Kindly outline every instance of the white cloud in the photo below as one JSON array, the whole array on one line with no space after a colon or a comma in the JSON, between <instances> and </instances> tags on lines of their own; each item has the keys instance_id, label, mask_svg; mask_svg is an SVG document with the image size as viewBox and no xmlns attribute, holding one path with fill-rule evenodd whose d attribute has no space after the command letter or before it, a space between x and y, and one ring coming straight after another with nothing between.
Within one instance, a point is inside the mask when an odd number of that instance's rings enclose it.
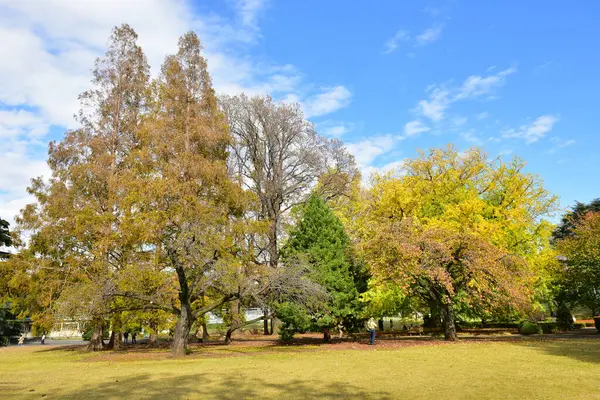
<instances>
[{"instance_id":1,"label":"white cloud","mask_svg":"<svg viewBox=\"0 0 600 400\"><path fill-rule=\"evenodd\" d=\"M406 42L410 40L410 36L408 32L404 30L398 30L396 34L385 43L383 53L385 54L389 54L395 51L398 47L401 42Z\"/></svg>"},{"instance_id":2,"label":"white cloud","mask_svg":"<svg viewBox=\"0 0 600 400\"><path fill-rule=\"evenodd\" d=\"M418 46L422 46L430 44L438 40L441 35L444 26L439 26L433 27L426 30L415 38L416 43Z\"/></svg>"},{"instance_id":3,"label":"white cloud","mask_svg":"<svg viewBox=\"0 0 600 400\"><path fill-rule=\"evenodd\" d=\"M387 152L391 151L394 144L394 138L390 134L363 140L359 142L346 144L347 149L354 157L359 167L364 167L368 166L379 156Z\"/></svg>"},{"instance_id":4,"label":"white cloud","mask_svg":"<svg viewBox=\"0 0 600 400\"><path fill-rule=\"evenodd\" d=\"M451 103L450 92L442 88L433 88L431 91L429 100L420 100L416 109L424 116L434 121L439 121L445 117L445 111Z\"/></svg>"},{"instance_id":5,"label":"white cloud","mask_svg":"<svg viewBox=\"0 0 600 400\"><path fill-rule=\"evenodd\" d=\"M404 129L404 134L408 137L417 135L421 133L426 132L430 130L430 128L423 124L421 121L417 120L413 120L405 124Z\"/></svg>"},{"instance_id":6,"label":"white cloud","mask_svg":"<svg viewBox=\"0 0 600 400\"><path fill-rule=\"evenodd\" d=\"M305 112L305 116L308 118L331 113L347 106L350 102L352 95L350 91L343 86L336 86L334 87L325 87L321 88L321 93L316 94L309 97L305 100L300 102Z\"/></svg>"},{"instance_id":7,"label":"white cloud","mask_svg":"<svg viewBox=\"0 0 600 400\"><path fill-rule=\"evenodd\" d=\"M508 129L503 132L503 137L508 138L514 138L523 139L528 145L541 139L552 130L555 123L559 120L557 116L547 114L539 117L530 124L522 125L517 129Z\"/></svg>"},{"instance_id":8,"label":"white cloud","mask_svg":"<svg viewBox=\"0 0 600 400\"><path fill-rule=\"evenodd\" d=\"M506 77L516 72L516 68L509 68L495 74L486 76L484 77L476 75L469 76L464 82L457 92L455 99L457 100L476 97L491 93L494 89L504 85L506 81Z\"/></svg>"},{"instance_id":9,"label":"white cloud","mask_svg":"<svg viewBox=\"0 0 600 400\"><path fill-rule=\"evenodd\" d=\"M476 116L478 120L482 120L488 118L490 114L487 112L482 112L478 114L476 115L478 116Z\"/></svg>"},{"instance_id":10,"label":"white cloud","mask_svg":"<svg viewBox=\"0 0 600 400\"><path fill-rule=\"evenodd\" d=\"M1 110L0 108L0 138L4 140L11 138L17 138L23 136L31 138L35 138L43 136L47 133L49 126L40 115L23 109L13 109Z\"/></svg>"}]
</instances>

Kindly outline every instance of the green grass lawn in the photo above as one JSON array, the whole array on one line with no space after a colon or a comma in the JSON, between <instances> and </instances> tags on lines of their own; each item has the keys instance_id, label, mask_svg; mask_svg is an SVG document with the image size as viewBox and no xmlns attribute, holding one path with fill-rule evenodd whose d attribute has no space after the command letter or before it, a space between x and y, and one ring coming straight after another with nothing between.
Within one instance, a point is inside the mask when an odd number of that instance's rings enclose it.
<instances>
[{"instance_id":1,"label":"green grass lawn","mask_svg":"<svg viewBox=\"0 0 600 400\"><path fill-rule=\"evenodd\" d=\"M184 360L169 359L164 350L151 352L86 354L76 350L61 350L38 347L0 348L0 399L64 398L81 399L195 398L236 399L246 398L281 399L319 398L436 399L600 399L600 339L570 339L565 340L531 340L507 342L462 342L458 344L417 346L392 349L362 346L337 350L335 346L277 347L206 347Z\"/></svg>"}]
</instances>

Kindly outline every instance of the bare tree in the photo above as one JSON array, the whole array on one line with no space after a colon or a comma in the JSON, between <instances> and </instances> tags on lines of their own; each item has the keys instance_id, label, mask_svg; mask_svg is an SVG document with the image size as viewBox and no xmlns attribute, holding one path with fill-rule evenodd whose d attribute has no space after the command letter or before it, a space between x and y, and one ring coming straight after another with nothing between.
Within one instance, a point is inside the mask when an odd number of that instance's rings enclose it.
<instances>
[{"instance_id":1,"label":"bare tree","mask_svg":"<svg viewBox=\"0 0 600 400\"><path fill-rule=\"evenodd\" d=\"M256 219L267 222L268 228L265 238L257 238L258 259L263 260L272 268L277 267L279 262L279 250L282 233L282 223L289 210L295 205L304 201L311 190L317 188L325 193L327 198L334 197L344 192L353 178L358 173L353 158L339 140L331 140L318 135L313 124L305 119L299 104L276 103L268 96L247 97L246 95L221 97L220 103L226 117L233 138L228 162L229 174L246 188L256 194L259 204ZM265 318L264 331L268 335L268 324Z\"/></svg>"}]
</instances>

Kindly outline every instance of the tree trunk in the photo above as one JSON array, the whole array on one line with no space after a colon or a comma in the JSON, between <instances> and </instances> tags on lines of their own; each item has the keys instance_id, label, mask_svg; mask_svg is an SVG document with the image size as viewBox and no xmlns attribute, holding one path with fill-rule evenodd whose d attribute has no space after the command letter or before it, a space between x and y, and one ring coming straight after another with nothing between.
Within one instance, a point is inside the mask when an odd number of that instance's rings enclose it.
<instances>
[{"instance_id":1,"label":"tree trunk","mask_svg":"<svg viewBox=\"0 0 600 400\"><path fill-rule=\"evenodd\" d=\"M209 338L210 336L208 332L207 325L205 320L204 319L202 323L203 331L202 336L203 340L205 340Z\"/></svg>"},{"instance_id":2,"label":"tree trunk","mask_svg":"<svg viewBox=\"0 0 600 400\"><path fill-rule=\"evenodd\" d=\"M263 333L264 335L268 335L270 334L269 329L269 322L267 318L267 311L264 311L263 316L265 317L263 321Z\"/></svg>"},{"instance_id":3,"label":"tree trunk","mask_svg":"<svg viewBox=\"0 0 600 400\"><path fill-rule=\"evenodd\" d=\"M426 327L429 328L437 328L441 327L443 323L442 321L442 317L438 303L434 300L431 300L427 303L429 303L430 313L431 317Z\"/></svg>"},{"instance_id":4,"label":"tree trunk","mask_svg":"<svg viewBox=\"0 0 600 400\"><path fill-rule=\"evenodd\" d=\"M119 332L112 331L110 339L108 345L105 347L110 350L119 350L123 348L122 343L123 343L122 338L122 334L123 333Z\"/></svg>"},{"instance_id":5,"label":"tree trunk","mask_svg":"<svg viewBox=\"0 0 600 400\"><path fill-rule=\"evenodd\" d=\"M152 347L158 347L159 343L158 339L158 335L157 332L153 331L155 332L151 332L149 336L149 346Z\"/></svg>"},{"instance_id":6,"label":"tree trunk","mask_svg":"<svg viewBox=\"0 0 600 400\"><path fill-rule=\"evenodd\" d=\"M182 304L181 310L175 329L173 336L172 351L172 356L177 357L184 357L186 353L189 335L192 323L192 316L190 304Z\"/></svg>"},{"instance_id":7,"label":"tree trunk","mask_svg":"<svg viewBox=\"0 0 600 400\"><path fill-rule=\"evenodd\" d=\"M102 350L104 346L103 337L103 328L102 324L96 323L94 325L94 329L89 343L85 351L98 351Z\"/></svg>"},{"instance_id":8,"label":"tree trunk","mask_svg":"<svg viewBox=\"0 0 600 400\"><path fill-rule=\"evenodd\" d=\"M272 316L270 319L270 330L269 335L273 335L274 331L274 319Z\"/></svg>"},{"instance_id":9,"label":"tree trunk","mask_svg":"<svg viewBox=\"0 0 600 400\"><path fill-rule=\"evenodd\" d=\"M331 338L330 331L330 329L328 328L326 328L323 333L324 335L323 339L325 343L326 342L329 342Z\"/></svg>"},{"instance_id":10,"label":"tree trunk","mask_svg":"<svg viewBox=\"0 0 600 400\"><path fill-rule=\"evenodd\" d=\"M457 339L455 323L455 317L453 307L454 306L450 303L442 305L442 311L444 332L445 340L452 341L456 341Z\"/></svg>"},{"instance_id":11,"label":"tree trunk","mask_svg":"<svg viewBox=\"0 0 600 400\"><path fill-rule=\"evenodd\" d=\"M237 299L231 302L231 307L230 311L231 315L231 322L226 333L225 339L225 343L230 344L232 340L231 339L232 333L236 330L242 325L241 320L241 316L240 301Z\"/></svg>"}]
</instances>

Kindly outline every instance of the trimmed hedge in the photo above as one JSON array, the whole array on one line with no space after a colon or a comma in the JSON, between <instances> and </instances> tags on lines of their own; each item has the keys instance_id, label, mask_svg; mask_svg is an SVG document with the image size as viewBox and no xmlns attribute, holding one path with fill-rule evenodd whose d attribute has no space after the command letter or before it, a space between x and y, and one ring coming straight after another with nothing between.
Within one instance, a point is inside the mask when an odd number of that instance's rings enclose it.
<instances>
[{"instance_id":1,"label":"trimmed hedge","mask_svg":"<svg viewBox=\"0 0 600 400\"><path fill-rule=\"evenodd\" d=\"M523 335L527 335L538 334L542 333L542 331L541 327L537 324L529 321L525 321L521 326L519 330L519 333Z\"/></svg>"}]
</instances>

